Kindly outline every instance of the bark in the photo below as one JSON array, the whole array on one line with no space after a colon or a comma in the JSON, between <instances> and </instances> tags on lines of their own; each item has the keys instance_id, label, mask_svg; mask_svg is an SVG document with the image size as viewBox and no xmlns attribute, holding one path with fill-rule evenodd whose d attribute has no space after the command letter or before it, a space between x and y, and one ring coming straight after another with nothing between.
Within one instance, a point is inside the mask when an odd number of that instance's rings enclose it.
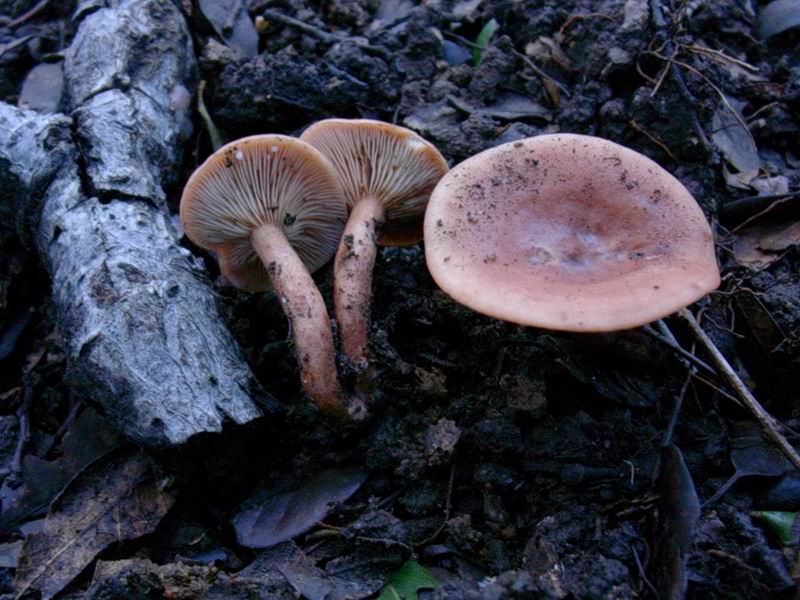
<instances>
[{"instance_id":1,"label":"bark","mask_svg":"<svg viewBox=\"0 0 800 600\"><path fill-rule=\"evenodd\" d=\"M249 394L253 378L236 344L218 316L213 292L204 281L199 262L181 245L166 208L164 184L175 180L183 143L191 129L189 115L196 64L184 18L172 2L159 0L116 0L108 8L78 13L83 19L65 60L66 88L70 99L71 115L38 116L0 103L0 212L6 223L13 214L20 234L38 250L51 275L53 299L69 359L69 380L74 390L100 402L122 431L137 443L160 446L180 443L200 432L219 431L225 419L243 423L260 415Z\"/></svg>"}]
</instances>

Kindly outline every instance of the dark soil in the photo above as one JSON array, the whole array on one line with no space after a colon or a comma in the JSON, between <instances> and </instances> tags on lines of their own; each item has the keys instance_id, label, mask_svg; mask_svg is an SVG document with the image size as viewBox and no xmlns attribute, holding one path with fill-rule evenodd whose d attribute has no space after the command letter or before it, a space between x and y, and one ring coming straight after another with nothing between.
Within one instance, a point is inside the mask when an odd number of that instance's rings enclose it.
<instances>
[{"instance_id":1,"label":"dark soil","mask_svg":"<svg viewBox=\"0 0 800 600\"><path fill-rule=\"evenodd\" d=\"M184 448L158 456L163 469L174 476L179 500L154 534L105 552L103 560L137 557L174 568L213 569L209 582L244 568L259 555L237 544L229 521L252 492L304 480L324 469L360 465L370 476L358 492L325 520L345 530L357 523L369 534L298 537L294 542L321 567L334 558L351 561L354 577L386 577L414 555L441 583L427 598L627 598L663 596L685 575L689 598L791 598L796 594L797 547L752 517L753 510L800 511L800 479L787 465L784 475L744 478L713 505L703 507L695 530L681 533L683 508L691 508L691 481L702 503L733 473L731 449L768 446L721 380L701 371L694 375L664 344L642 330L606 335L567 335L529 329L487 318L455 303L436 287L427 271L422 246L381 249L375 273L372 342L377 378L369 422L345 429L329 422L301 394L286 321L275 295L245 295L216 280L221 309L263 388L260 400L268 416L250 425L193 440ZM734 251L740 226L754 211L730 207L783 177L790 191L800 187L800 30L791 30L764 41L753 34L753 13L767 2L606 0L434 1L418 7L405 0L305 2L249 0L251 18L271 9L347 39L334 44L274 20L259 38L258 57L244 58L222 44L195 2L184 2L195 37L209 112L226 139L266 132L297 134L312 121L329 116L378 118L411 127L433 142L452 164L499 143L555 131L600 135L648 155L677 176L693 193L715 227L723 287L700 305L704 325L771 413L790 426L800 414L796 391L800 386L800 284L796 240L788 241L768 266L747 269ZM67 420L92 399L70 397L48 303L47 278L30 252L1 228L0 297L3 357L0 380L0 456L11 465L23 408L31 431L25 452L51 459L58 457ZM37 38L0 57L0 97L14 103L26 72L70 41L69 9L54 3L19 29L0 28L0 45L31 31ZM726 162L714 138L713 119L721 104L719 91L736 103L751 131L763 162L759 178L738 190L725 181ZM91 598L198 597L196 573L165 576L144 562L92 586ZM186 150L185 178L211 151L208 133L198 117L195 137ZM500 27L475 67L471 43L492 17ZM229 581L220 598L292 597L285 589L264 596ZM35 2L0 0L0 15L19 16ZM661 450L677 399L683 400L671 440L679 452ZM314 276L330 304L331 267ZM685 349L693 343L679 323L669 323ZM91 571L75 582L75 598L92 583ZM779 214L779 222L789 226L799 211L791 206ZM689 549L686 570L673 556L684 544ZM506 111L512 99L521 108L515 116ZM718 51L741 62L714 60ZM663 9L662 19L649 11L651 3ZM675 67L666 70L664 57L674 55ZM682 478L681 454L691 479ZM176 210L180 187L170 194ZM174 583L166 597L164 578Z\"/></svg>"}]
</instances>

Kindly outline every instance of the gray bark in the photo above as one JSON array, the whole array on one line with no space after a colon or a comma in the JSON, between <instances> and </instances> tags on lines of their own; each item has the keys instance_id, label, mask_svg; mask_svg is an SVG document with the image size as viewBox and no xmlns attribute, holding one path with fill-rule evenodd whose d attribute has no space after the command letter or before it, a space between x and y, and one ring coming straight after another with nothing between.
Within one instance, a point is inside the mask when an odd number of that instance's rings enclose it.
<instances>
[{"instance_id":1,"label":"gray bark","mask_svg":"<svg viewBox=\"0 0 800 600\"><path fill-rule=\"evenodd\" d=\"M180 443L198 432L218 431L226 418L242 424L260 415L249 394L253 378L237 346L217 314L213 292L205 283L200 262L180 246L165 205L164 183L175 178L182 145L191 129L189 112L196 67L189 35L182 15L169 0L110 0L111 7L86 13L65 59L65 77L72 115L38 115L0 104L0 217L8 224L14 216L20 234L37 248L52 277L52 293L69 358L69 380L75 390L97 400L126 435L140 444L161 446Z\"/></svg>"}]
</instances>

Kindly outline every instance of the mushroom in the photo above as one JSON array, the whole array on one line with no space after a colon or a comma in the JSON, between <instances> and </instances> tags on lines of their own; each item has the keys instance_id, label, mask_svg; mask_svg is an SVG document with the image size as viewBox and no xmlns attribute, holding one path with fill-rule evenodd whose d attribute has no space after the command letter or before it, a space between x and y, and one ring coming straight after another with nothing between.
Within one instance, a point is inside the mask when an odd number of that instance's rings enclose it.
<instances>
[{"instance_id":1,"label":"mushroom","mask_svg":"<svg viewBox=\"0 0 800 600\"><path fill-rule=\"evenodd\" d=\"M185 232L194 243L216 253L222 274L236 287L251 292L265 291L274 287L290 324L304 390L322 409L342 415L345 411L337 375L331 327L324 301L310 274L331 259L339 240L347 216L342 188L330 162L308 143L282 135L256 135L229 143L211 155L191 176L182 195L180 213Z\"/></svg>"},{"instance_id":2,"label":"mushroom","mask_svg":"<svg viewBox=\"0 0 800 600\"><path fill-rule=\"evenodd\" d=\"M372 275L378 245L407 246L422 240L422 223L428 198L435 185L447 171L447 163L435 147L412 131L395 125L371 120L330 119L315 123L302 134L301 139L311 144L330 160L338 173L344 189L350 215L334 264L334 306L340 330L342 351L356 372L365 373L368 365L368 341L372 294Z\"/></svg>"},{"instance_id":3,"label":"mushroom","mask_svg":"<svg viewBox=\"0 0 800 600\"><path fill-rule=\"evenodd\" d=\"M711 229L695 200L679 181L647 157L607 140L580 135L554 134L508 143L485 151L461 163L439 182L430 200L424 224L427 265L437 284L457 301L480 312L512 322L549 329L590 332L611 331L638 326L662 318L695 301L718 287L720 280Z\"/></svg>"},{"instance_id":4,"label":"mushroom","mask_svg":"<svg viewBox=\"0 0 800 600\"><path fill-rule=\"evenodd\" d=\"M679 181L653 161L632 150L600 138L569 134L553 134L507 143L485 151L461 163L443 177L431 195L424 221L426 263L436 283L456 301L484 314L523 325L578 332L607 332L640 326L677 312L712 359L714 365L769 435L796 467L800 468L800 456L781 433L775 419L762 407L686 307L718 287L720 280L711 229L695 199Z\"/></svg>"}]
</instances>

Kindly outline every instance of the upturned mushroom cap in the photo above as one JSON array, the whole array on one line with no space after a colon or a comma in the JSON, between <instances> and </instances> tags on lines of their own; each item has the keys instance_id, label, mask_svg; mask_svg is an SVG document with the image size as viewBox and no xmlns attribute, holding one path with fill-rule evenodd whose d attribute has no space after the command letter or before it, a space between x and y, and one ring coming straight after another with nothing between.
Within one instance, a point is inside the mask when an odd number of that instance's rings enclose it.
<instances>
[{"instance_id":1,"label":"upturned mushroom cap","mask_svg":"<svg viewBox=\"0 0 800 600\"><path fill-rule=\"evenodd\" d=\"M280 228L310 272L315 271L332 257L338 245L347 216L344 194L332 165L321 153L308 144L297 139L280 135L256 135L231 142L212 154L191 176L184 190L180 207L180 214L186 234L196 245L212 250L217 254L222 274L234 285L246 291L266 291L271 287L269 274L251 244L251 233L261 225L272 224Z\"/></svg>"},{"instance_id":2,"label":"upturned mushroom cap","mask_svg":"<svg viewBox=\"0 0 800 600\"><path fill-rule=\"evenodd\" d=\"M422 239L422 223L427 202L431 192L439 180L448 170L446 161L434 146L409 129L378 121L363 119L328 119L313 124L301 135L301 139L311 144L330 160L338 172L350 208L360 199L371 195L382 203L385 213L385 222L378 241L384 245L403 246L413 244Z\"/></svg>"},{"instance_id":3,"label":"upturned mushroom cap","mask_svg":"<svg viewBox=\"0 0 800 600\"><path fill-rule=\"evenodd\" d=\"M653 161L625 147L600 138L557 133L513 142L484 151L453 168L438 184L430 199L424 225L427 265L437 284L455 300L484 314L520 324L558 330L597 332L636 327L673 313L715 289L720 282L711 229L696 201L681 183Z\"/></svg>"}]
</instances>

